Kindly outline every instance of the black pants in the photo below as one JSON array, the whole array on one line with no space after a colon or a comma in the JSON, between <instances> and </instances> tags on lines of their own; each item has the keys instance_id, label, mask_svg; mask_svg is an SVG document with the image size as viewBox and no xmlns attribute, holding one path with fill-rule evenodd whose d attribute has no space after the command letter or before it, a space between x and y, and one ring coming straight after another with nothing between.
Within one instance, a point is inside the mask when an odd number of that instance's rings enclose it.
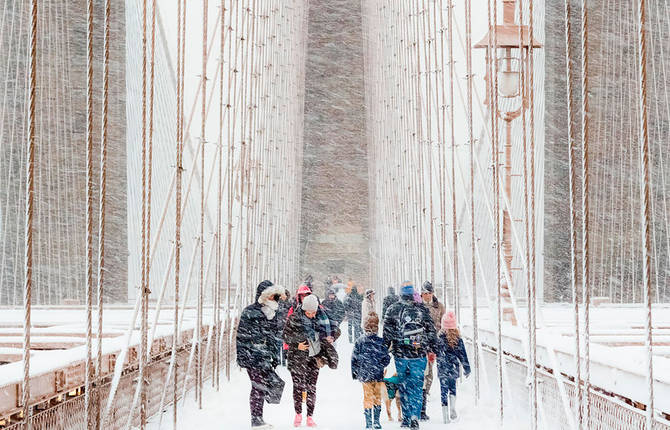
<instances>
[{"instance_id":1,"label":"black pants","mask_svg":"<svg viewBox=\"0 0 670 430\"><path fill-rule=\"evenodd\" d=\"M247 369L248 374L252 384L249 400L251 413L251 417L257 417L262 418L264 405L265 393L259 389L260 386L264 386L267 380L267 374L265 370L257 369Z\"/></svg>"},{"instance_id":2,"label":"black pants","mask_svg":"<svg viewBox=\"0 0 670 430\"><path fill-rule=\"evenodd\" d=\"M294 407L296 414L302 414L302 393L306 391L307 416L312 416L314 411L316 398L316 387L319 371L315 360L311 359L301 363L290 370L293 383L293 395Z\"/></svg>"}]
</instances>

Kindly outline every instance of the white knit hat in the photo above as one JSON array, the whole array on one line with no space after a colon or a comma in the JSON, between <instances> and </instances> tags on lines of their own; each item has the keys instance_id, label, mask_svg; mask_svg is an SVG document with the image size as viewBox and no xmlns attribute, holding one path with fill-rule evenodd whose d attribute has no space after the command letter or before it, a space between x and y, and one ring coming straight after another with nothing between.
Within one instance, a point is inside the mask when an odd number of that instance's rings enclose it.
<instances>
[{"instance_id":1,"label":"white knit hat","mask_svg":"<svg viewBox=\"0 0 670 430\"><path fill-rule=\"evenodd\" d=\"M319 304L317 296L316 296L312 294L308 296L303 299L302 308L304 311L309 312L316 312L318 308L318 304Z\"/></svg>"}]
</instances>

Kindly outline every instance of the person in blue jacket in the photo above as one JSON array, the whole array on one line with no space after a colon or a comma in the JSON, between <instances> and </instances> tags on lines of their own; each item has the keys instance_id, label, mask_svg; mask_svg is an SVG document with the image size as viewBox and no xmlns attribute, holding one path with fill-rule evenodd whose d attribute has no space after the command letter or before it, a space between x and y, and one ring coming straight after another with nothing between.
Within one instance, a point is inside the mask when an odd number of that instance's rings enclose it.
<instances>
[{"instance_id":1,"label":"person in blue jacket","mask_svg":"<svg viewBox=\"0 0 670 430\"><path fill-rule=\"evenodd\" d=\"M402 412L402 420L401 427L419 428L419 419L423 401L424 372L427 364L427 355L435 351L437 342L435 325L426 306L414 300L414 288L411 282L405 281L401 289L401 297L399 301L389 307L384 318L383 337L385 346L391 349L400 381L399 387Z\"/></svg>"},{"instance_id":2,"label":"person in blue jacket","mask_svg":"<svg viewBox=\"0 0 670 430\"><path fill-rule=\"evenodd\" d=\"M364 397L364 412L366 424L366 429L381 429L380 419L382 400L382 389L384 389L384 369L390 362L390 356L387 349L384 345L382 338L378 337L379 317L375 312L371 312L364 320L365 335L357 340L352 355L351 363L352 379L362 381Z\"/></svg>"},{"instance_id":3,"label":"person in blue jacket","mask_svg":"<svg viewBox=\"0 0 670 430\"><path fill-rule=\"evenodd\" d=\"M438 377L440 382L441 394L441 400L444 424L457 419L456 404L456 381L460 375L460 368L462 365L466 379L470 373L470 366L464 344L459 332L454 312L450 311L443 316L441 322L441 329L438 335L436 356L437 354L437 359Z\"/></svg>"}]
</instances>

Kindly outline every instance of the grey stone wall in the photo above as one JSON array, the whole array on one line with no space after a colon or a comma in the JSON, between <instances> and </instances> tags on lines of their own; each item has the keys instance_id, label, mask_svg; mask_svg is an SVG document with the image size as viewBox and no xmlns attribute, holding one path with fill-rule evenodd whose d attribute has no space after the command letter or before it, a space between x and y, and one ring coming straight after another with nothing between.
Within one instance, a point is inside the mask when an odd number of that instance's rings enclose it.
<instances>
[{"instance_id":1,"label":"grey stone wall","mask_svg":"<svg viewBox=\"0 0 670 430\"><path fill-rule=\"evenodd\" d=\"M318 285L329 275L339 275L344 282L352 278L358 285L367 286L369 281L368 222L368 186L367 153L365 134L364 81L363 67L364 44L362 30L361 3L357 0L310 0L306 71L305 119L301 248L301 270L303 275L311 274Z\"/></svg>"},{"instance_id":2,"label":"grey stone wall","mask_svg":"<svg viewBox=\"0 0 670 430\"><path fill-rule=\"evenodd\" d=\"M82 0L46 0L39 2L38 16L37 145L35 172L34 301L37 305L82 302L85 286L85 268L86 82L86 2ZM24 249L25 173L27 101L27 84L28 2L1 2L0 15L5 16L7 24L0 28L0 75L6 78L0 86L0 98L3 108L0 112L0 172L0 236L2 243L0 274L0 304L19 304L22 300ZM111 301L125 301L127 296L127 257L125 115L125 1L113 0L112 11L109 118L106 259L106 300ZM102 79L102 51L103 1L95 1L94 158L95 174L94 211L97 215L99 196L97 184L99 180ZM95 239L94 257L97 261L97 216L94 221Z\"/></svg>"}]
</instances>

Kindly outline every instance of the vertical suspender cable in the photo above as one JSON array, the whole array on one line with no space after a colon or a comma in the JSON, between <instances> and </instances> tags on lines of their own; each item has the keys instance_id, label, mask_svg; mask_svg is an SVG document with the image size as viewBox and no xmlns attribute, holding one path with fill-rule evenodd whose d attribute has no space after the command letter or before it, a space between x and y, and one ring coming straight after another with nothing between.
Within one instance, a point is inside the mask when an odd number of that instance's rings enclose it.
<instances>
[{"instance_id":1,"label":"vertical suspender cable","mask_svg":"<svg viewBox=\"0 0 670 430\"><path fill-rule=\"evenodd\" d=\"M648 130L647 83L647 19L646 0L638 0L638 73L639 85L638 106L640 141L641 176L642 221L643 267L644 294L646 305L646 336L645 343L647 355L647 367L648 401L646 408L646 430L654 430L654 390L653 367L652 318L652 306L653 298L651 266L652 247L651 238L651 201L650 178L650 154Z\"/></svg>"},{"instance_id":2,"label":"vertical suspender cable","mask_svg":"<svg viewBox=\"0 0 670 430\"><path fill-rule=\"evenodd\" d=\"M183 99L181 90L183 78L182 58L184 54L183 49L184 24L183 19L185 15L185 0L177 0L177 54L176 111L177 115L176 122L176 165L175 208L175 275L173 329L172 358L174 362L173 389L173 428L177 428L177 417L178 384L179 374L178 370L177 349L179 338L179 307L180 273L181 239L182 171L183 139Z\"/></svg>"},{"instance_id":3,"label":"vertical suspender cable","mask_svg":"<svg viewBox=\"0 0 670 430\"><path fill-rule=\"evenodd\" d=\"M217 231L216 236L217 244L216 267L216 280L214 288L214 322L215 326L213 344L217 347L213 348L213 385L218 392L220 381L219 347L218 336L220 334L219 327L221 326L220 309L220 296L222 280L222 237L222 204L223 182L223 161L224 135L223 131L224 115L224 65L225 31L226 30L225 19L225 0L221 0L220 6L221 10L220 44L219 59L220 74L219 87L219 129L218 162L219 166L218 179L217 206Z\"/></svg>"},{"instance_id":4,"label":"vertical suspender cable","mask_svg":"<svg viewBox=\"0 0 670 430\"><path fill-rule=\"evenodd\" d=\"M475 403L478 403L480 395L480 379L478 326L477 303L477 286L475 248L476 244L475 231L475 202L474 179L475 164L474 159L474 145L475 143L473 129L473 91L472 50L472 0L465 0L466 51L467 85L467 120L470 166L470 197L471 229L470 233L471 245L471 254L472 312L473 344L474 368L475 392Z\"/></svg>"},{"instance_id":5,"label":"vertical suspender cable","mask_svg":"<svg viewBox=\"0 0 670 430\"><path fill-rule=\"evenodd\" d=\"M496 266L497 293L496 308L497 365L499 397L499 419L502 424L504 417L503 378L502 327L501 312L502 290L501 286L500 211L500 188L498 171L499 167L498 136L498 66L496 50L497 44L497 1L493 0L493 8L491 2L487 0L489 27L489 32L487 53L490 99L489 97L491 127L493 171L492 179L494 198Z\"/></svg>"},{"instance_id":6,"label":"vertical suspender cable","mask_svg":"<svg viewBox=\"0 0 670 430\"><path fill-rule=\"evenodd\" d=\"M22 406L23 410L24 428L28 430L31 428L30 389L30 354L31 316L33 260L33 218L34 196L34 170L35 148L35 108L37 61L37 22L38 0L31 0L29 12L30 16L29 47L28 55L29 69L29 89L28 134L26 172L26 201L25 224L24 295L23 299L24 311L23 363Z\"/></svg>"},{"instance_id":7,"label":"vertical suspender cable","mask_svg":"<svg viewBox=\"0 0 670 430\"><path fill-rule=\"evenodd\" d=\"M151 53L149 75L149 95L147 152L148 150L147 171L147 190L146 237L147 249L145 269L146 273L145 281L147 290L147 297L150 292L150 281L151 259L149 248L151 241L151 218L152 188L153 154L154 105L155 59L155 36L156 12L157 0L152 0L151 31ZM148 345L146 358L148 363L150 353L151 345ZM153 334L150 341L153 341ZM147 304L147 313L148 311L148 302Z\"/></svg>"},{"instance_id":8,"label":"vertical suspender cable","mask_svg":"<svg viewBox=\"0 0 670 430\"><path fill-rule=\"evenodd\" d=\"M448 0L448 32L449 70L449 102L450 132L451 160L451 176L452 220L452 236L453 258L453 271L454 307L455 313L458 321L460 321L460 290L459 279L457 215L455 172L456 155L455 148L454 105L454 81L455 77L453 43L453 2Z\"/></svg>"},{"instance_id":9,"label":"vertical suspender cable","mask_svg":"<svg viewBox=\"0 0 670 430\"><path fill-rule=\"evenodd\" d=\"M200 164L200 176L201 180L200 189L200 262L199 282L197 297L197 332L196 341L197 345L196 352L196 397L199 409L202 409L202 377L203 369L202 336L204 280L204 224L205 208L204 204L205 194L205 156L207 95L206 91L207 85L207 43L208 31L207 27L208 7L208 0L203 0L203 19L202 58L201 115L201 141Z\"/></svg>"},{"instance_id":10,"label":"vertical suspender cable","mask_svg":"<svg viewBox=\"0 0 670 430\"><path fill-rule=\"evenodd\" d=\"M577 429L581 430L583 425L582 412L582 390L579 311L579 291L577 285L577 205L577 194L576 185L577 181L576 150L576 145L574 133L574 126L573 73L573 62L572 41L570 17L570 0L564 0L566 79L568 148L569 166L570 219L571 273L571 288L572 292L575 336L575 350L574 361L575 367L576 415Z\"/></svg>"},{"instance_id":11,"label":"vertical suspender cable","mask_svg":"<svg viewBox=\"0 0 670 430\"><path fill-rule=\"evenodd\" d=\"M529 319L530 343L529 347L530 351L531 385L532 414L531 418L532 428L536 430L537 426L538 393L537 376L536 317L537 304L536 287L536 258L535 239L536 235L535 198L535 135L534 70L533 40L534 30L534 15L533 0L528 0L529 8L529 48L528 52L529 58L529 99L530 121L530 145L529 150L530 154L530 216L530 241L527 245L530 249L530 259L528 270L530 274ZM524 150L524 161L528 155Z\"/></svg>"},{"instance_id":12,"label":"vertical suspender cable","mask_svg":"<svg viewBox=\"0 0 670 430\"><path fill-rule=\"evenodd\" d=\"M589 199L590 195L589 182L590 169L589 164L589 92L588 69L588 23L587 0L581 0L581 7L581 127L582 149L582 269L582 281L584 308L584 316L585 366L584 371L585 411L586 429L590 428L590 341L589 337L590 331L590 297L591 289L589 235L589 223L590 219L589 208Z\"/></svg>"},{"instance_id":13,"label":"vertical suspender cable","mask_svg":"<svg viewBox=\"0 0 670 430\"><path fill-rule=\"evenodd\" d=\"M142 25L142 103L141 150L142 154L141 159L142 166L141 170L142 184L142 213L141 217L142 221L141 234L142 249L141 256L142 260L141 265L141 283L140 287L141 301L141 338L139 352L139 364L138 387L141 401L140 408L140 429L143 430L146 426L147 410L146 412L147 401L144 381L146 368L147 344L148 318L148 299L147 295L148 287L146 284L146 257L147 253L146 230L146 150L147 126L146 122L147 112L147 20L146 12L147 6L147 0L143 0Z\"/></svg>"},{"instance_id":14,"label":"vertical suspender cable","mask_svg":"<svg viewBox=\"0 0 670 430\"><path fill-rule=\"evenodd\" d=\"M103 39L103 59L102 82L103 86L102 99L100 157L99 212L98 241L97 308L98 312L96 372L98 390L101 390L102 368L102 349L103 301L105 261L106 194L107 172L108 115L109 89L109 56L110 50L109 43L111 23L111 0L105 0ZM96 429L102 428L101 419L101 407L102 393L98 391L96 411Z\"/></svg>"},{"instance_id":15,"label":"vertical suspender cable","mask_svg":"<svg viewBox=\"0 0 670 430\"><path fill-rule=\"evenodd\" d=\"M87 40L86 44L87 54L86 67L87 71L86 90L86 237L85 241L86 251L85 271L86 275L86 354L85 387L84 398L87 427L92 428L92 420L91 397L93 377L92 340L92 315L93 291L93 218L93 96L93 0L87 0Z\"/></svg>"}]
</instances>

